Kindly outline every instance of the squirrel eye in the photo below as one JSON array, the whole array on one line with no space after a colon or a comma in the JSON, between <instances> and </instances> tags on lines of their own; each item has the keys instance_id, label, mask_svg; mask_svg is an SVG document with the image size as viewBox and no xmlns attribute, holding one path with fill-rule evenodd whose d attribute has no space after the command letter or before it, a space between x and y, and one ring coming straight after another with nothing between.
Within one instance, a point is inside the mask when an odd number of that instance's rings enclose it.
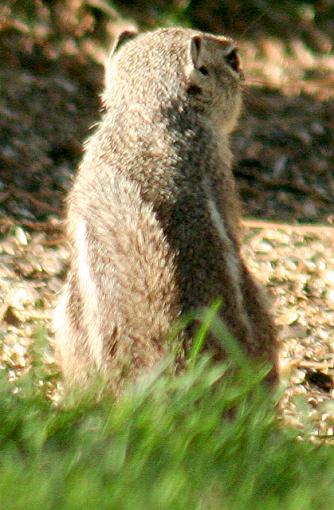
<instances>
[{"instance_id":1,"label":"squirrel eye","mask_svg":"<svg viewBox=\"0 0 334 510\"><path fill-rule=\"evenodd\" d=\"M207 76L209 73L206 67L204 66L202 66L198 68L198 70L202 75Z\"/></svg>"},{"instance_id":2,"label":"squirrel eye","mask_svg":"<svg viewBox=\"0 0 334 510\"><path fill-rule=\"evenodd\" d=\"M233 49L230 53L225 56L225 60L228 65L236 72L239 73L240 69L240 61L237 50L235 49Z\"/></svg>"}]
</instances>

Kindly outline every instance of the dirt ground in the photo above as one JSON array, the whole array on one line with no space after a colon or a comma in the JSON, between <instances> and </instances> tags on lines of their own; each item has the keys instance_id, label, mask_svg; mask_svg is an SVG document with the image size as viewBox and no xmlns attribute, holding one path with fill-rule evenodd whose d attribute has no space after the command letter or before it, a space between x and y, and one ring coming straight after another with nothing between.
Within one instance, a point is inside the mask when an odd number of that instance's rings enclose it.
<instances>
[{"instance_id":1,"label":"dirt ground","mask_svg":"<svg viewBox=\"0 0 334 510\"><path fill-rule=\"evenodd\" d=\"M264 35L255 39L244 38L239 42L246 77L244 114L233 140L235 156L235 173L239 183L245 210L244 254L251 268L273 297L272 309L280 329L281 361L287 387L282 400L282 413L286 420L312 436L334 438L334 225L334 141L332 136L334 125L334 57L329 48L316 54L296 38L287 42ZM19 27L0 29L0 366L8 369L12 379L27 371L32 363L35 338L45 331L52 345L51 317L54 304L66 273L68 250L62 231L64 200L82 153L82 143L102 111L99 96L103 86L103 47L88 41L77 45L67 39L53 43L27 33ZM50 397L56 398L58 381L51 347L45 349L44 360L51 377L43 382Z\"/></svg>"}]
</instances>

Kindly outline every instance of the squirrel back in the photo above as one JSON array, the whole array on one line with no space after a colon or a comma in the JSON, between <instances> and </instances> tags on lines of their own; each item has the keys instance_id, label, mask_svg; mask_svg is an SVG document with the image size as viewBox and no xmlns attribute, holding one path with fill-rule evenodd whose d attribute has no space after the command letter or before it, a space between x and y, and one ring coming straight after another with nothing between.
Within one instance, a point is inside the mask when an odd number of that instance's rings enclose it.
<instances>
[{"instance_id":1,"label":"squirrel back","mask_svg":"<svg viewBox=\"0 0 334 510\"><path fill-rule=\"evenodd\" d=\"M58 308L57 330L58 353L66 380L82 384L96 370L107 378L116 393L127 378L133 380L142 372L156 365L167 351L166 337L170 328L182 314L199 307L208 306L217 298L223 299L222 317L229 329L252 356L269 360L275 365L269 378L276 380L276 334L259 289L245 266L240 253L239 231L240 205L231 166L232 155L229 146L229 135L235 126L241 107L241 89L242 75L235 43L230 39L187 29L160 29L140 35L113 50L106 71L106 86L103 97L106 111L96 131L87 142L85 154L68 201L68 234L72 249L72 259L66 288ZM224 356L221 345L211 340L207 343L217 358Z\"/></svg>"}]
</instances>

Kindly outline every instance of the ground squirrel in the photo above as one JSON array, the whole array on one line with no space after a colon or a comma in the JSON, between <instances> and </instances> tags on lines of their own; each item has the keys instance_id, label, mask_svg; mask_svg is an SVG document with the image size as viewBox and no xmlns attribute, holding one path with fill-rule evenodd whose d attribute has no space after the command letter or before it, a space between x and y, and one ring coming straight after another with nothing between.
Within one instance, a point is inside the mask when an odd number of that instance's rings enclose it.
<instances>
[{"instance_id":1,"label":"ground squirrel","mask_svg":"<svg viewBox=\"0 0 334 510\"><path fill-rule=\"evenodd\" d=\"M66 381L83 385L96 370L104 375L116 393L127 379L134 380L139 374L156 365L168 350L166 336L171 326L186 311L209 305L217 296L223 300L221 316L229 329L252 356L268 360L274 365L268 380L273 382L277 379L275 329L257 285L248 271L240 254L239 227L239 201L232 172L229 136L237 121L241 107L241 86L242 76L236 44L229 38L177 27L145 33L115 44L107 65L104 96L105 113L95 132L87 142L84 157L68 200L67 229L72 251L68 280L57 310L57 350ZM223 356L221 344L210 340L207 344L218 358Z\"/></svg>"}]
</instances>

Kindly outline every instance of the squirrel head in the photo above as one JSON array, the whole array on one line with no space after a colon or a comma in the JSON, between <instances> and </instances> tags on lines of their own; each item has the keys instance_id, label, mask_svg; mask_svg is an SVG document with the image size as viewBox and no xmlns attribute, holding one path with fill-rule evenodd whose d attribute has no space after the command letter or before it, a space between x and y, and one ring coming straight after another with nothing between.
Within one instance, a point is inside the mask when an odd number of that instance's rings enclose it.
<instances>
[{"instance_id":1,"label":"squirrel head","mask_svg":"<svg viewBox=\"0 0 334 510\"><path fill-rule=\"evenodd\" d=\"M187 93L193 96L193 100L203 107L212 119L225 134L233 130L241 110L241 83L243 79L237 47L234 41L224 36L215 36L204 33L199 33L190 37L188 56L188 62L185 69L187 82Z\"/></svg>"},{"instance_id":2,"label":"squirrel head","mask_svg":"<svg viewBox=\"0 0 334 510\"><path fill-rule=\"evenodd\" d=\"M139 104L142 110L168 108L169 104L182 104L206 114L222 132L227 134L234 128L241 109L241 83L243 78L236 44L229 38L182 28L166 28L138 35L128 31L120 35L113 45L106 68L106 88L103 98L108 109L117 101L126 102L129 108Z\"/></svg>"}]
</instances>

